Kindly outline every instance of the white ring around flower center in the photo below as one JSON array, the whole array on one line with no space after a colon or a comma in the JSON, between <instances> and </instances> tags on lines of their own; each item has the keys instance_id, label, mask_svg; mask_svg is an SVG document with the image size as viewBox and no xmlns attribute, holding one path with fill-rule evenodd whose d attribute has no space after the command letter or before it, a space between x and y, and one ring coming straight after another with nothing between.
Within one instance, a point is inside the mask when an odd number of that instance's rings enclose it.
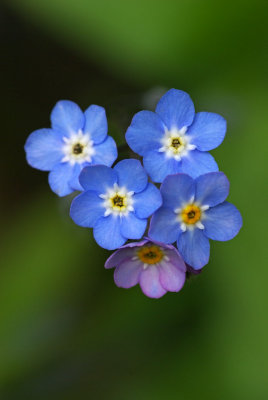
<instances>
[{"instance_id":1,"label":"white ring around flower center","mask_svg":"<svg viewBox=\"0 0 268 400\"><path fill-rule=\"evenodd\" d=\"M79 129L78 133L74 133L69 137L63 137L63 140L65 143L62 149L64 156L61 161L64 162L69 162L72 166L76 163L80 164L86 162L92 162L92 156L94 155L95 151L93 146L93 142L90 138L90 134L85 134Z\"/></svg>"},{"instance_id":2,"label":"white ring around flower center","mask_svg":"<svg viewBox=\"0 0 268 400\"><path fill-rule=\"evenodd\" d=\"M133 197L134 191L129 191L124 187L119 187L116 182L113 187L114 188L109 188L105 194L101 194L98 196L104 200L103 207L106 209L104 215L105 217L111 214L122 217L128 215L128 213L134 211L133 204Z\"/></svg>"},{"instance_id":3,"label":"white ring around flower center","mask_svg":"<svg viewBox=\"0 0 268 400\"><path fill-rule=\"evenodd\" d=\"M180 225L180 229L184 232L187 230L192 231L196 228L203 230L205 228L202 222L206 217L205 212L205 211L209 209L209 205L201 205L197 202L194 202L194 199L191 199L189 202L182 204L182 206L178 208L174 209L174 211L177 215L177 220L179 221ZM191 208L192 206L198 208L200 211L200 216L196 222L192 223L187 223L184 219L184 215L183 217L184 212L188 207Z\"/></svg>"},{"instance_id":4,"label":"white ring around flower center","mask_svg":"<svg viewBox=\"0 0 268 400\"><path fill-rule=\"evenodd\" d=\"M193 150L197 147L190 143L190 136L186 135L187 127L184 127L179 130L176 128L171 129L170 131L166 131L163 138L161 140L162 147L157 151L164 152L167 158L173 158L178 161L180 161L182 157L186 156L189 151Z\"/></svg>"}]
</instances>

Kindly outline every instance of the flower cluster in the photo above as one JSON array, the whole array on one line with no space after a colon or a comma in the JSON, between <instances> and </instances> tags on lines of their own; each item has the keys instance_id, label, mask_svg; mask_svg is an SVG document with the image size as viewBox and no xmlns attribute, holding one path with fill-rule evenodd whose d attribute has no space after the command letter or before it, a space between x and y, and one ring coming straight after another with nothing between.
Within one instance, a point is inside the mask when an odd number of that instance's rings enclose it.
<instances>
[{"instance_id":1,"label":"flower cluster","mask_svg":"<svg viewBox=\"0 0 268 400\"><path fill-rule=\"evenodd\" d=\"M186 274L198 273L209 262L210 250L209 240L226 241L236 236L242 225L241 215L235 206L226 201L229 191L229 181L223 172L219 172L217 164L208 151L220 145L226 133L226 120L219 115L207 112L195 113L194 105L189 95L183 91L171 89L158 102L155 112L141 111L134 116L126 134L127 144L141 159L125 159L112 166L117 157L117 148L113 139L107 135L108 125L104 108L93 104L84 112L73 102L64 100L57 103L51 112L51 128L37 130L30 134L25 145L27 161L32 167L49 172L49 184L52 190L61 197L78 190L82 192L71 202L70 216L77 225L87 228L93 228L93 235L99 246L109 250L116 250L105 263L105 268L115 268L114 279L117 286L127 288L139 284L144 294L153 298L159 298L167 292L179 292L184 285Z\"/></svg>"}]
</instances>

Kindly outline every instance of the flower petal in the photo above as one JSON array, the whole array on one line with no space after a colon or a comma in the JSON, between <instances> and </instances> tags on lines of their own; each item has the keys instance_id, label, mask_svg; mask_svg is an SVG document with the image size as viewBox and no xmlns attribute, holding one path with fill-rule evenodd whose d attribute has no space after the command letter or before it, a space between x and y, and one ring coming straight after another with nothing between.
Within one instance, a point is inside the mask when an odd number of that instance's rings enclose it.
<instances>
[{"instance_id":1,"label":"flower petal","mask_svg":"<svg viewBox=\"0 0 268 400\"><path fill-rule=\"evenodd\" d=\"M40 129L31 133L27 139L25 145L26 158L29 165L40 170L46 171L50 171L54 166L60 162L64 155L62 149L63 145L62 136L59 132L54 131L51 129Z\"/></svg>"},{"instance_id":2,"label":"flower petal","mask_svg":"<svg viewBox=\"0 0 268 400\"><path fill-rule=\"evenodd\" d=\"M124 245L126 246L123 246L117 250L106 260L105 264L105 268L108 269L112 268L117 267L125 260L129 260L130 259L136 255L136 249L132 247L126 247L129 245Z\"/></svg>"},{"instance_id":3,"label":"flower petal","mask_svg":"<svg viewBox=\"0 0 268 400\"><path fill-rule=\"evenodd\" d=\"M96 105L90 105L84 113L85 117L85 121L84 132L85 133L89 134L91 139L94 141L94 144L98 144L102 142L106 138L108 130L108 126L106 114L105 110L103 107Z\"/></svg>"},{"instance_id":4,"label":"flower petal","mask_svg":"<svg viewBox=\"0 0 268 400\"><path fill-rule=\"evenodd\" d=\"M188 155L183 157L181 162L182 164L182 170L181 172L188 174L194 178L195 178L205 173L218 171L218 166L212 155L206 152L201 152L197 150L193 150L186 154Z\"/></svg>"},{"instance_id":5,"label":"flower petal","mask_svg":"<svg viewBox=\"0 0 268 400\"><path fill-rule=\"evenodd\" d=\"M159 298L163 296L166 292L166 291L162 286L159 279L159 271L157 266L148 266L146 269L141 271L139 282L142 290L145 295L152 298Z\"/></svg>"},{"instance_id":6,"label":"flower petal","mask_svg":"<svg viewBox=\"0 0 268 400\"><path fill-rule=\"evenodd\" d=\"M116 143L112 137L108 136L101 144L94 146L95 153L94 154L92 158L92 163L95 164L101 164L105 165L109 167L113 164L117 157L118 156Z\"/></svg>"},{"instance_id":7,"label":"flower petal","mask_svg":"<svg viewBox=\"0 0 268 400\"><path fill-rule=\"evenodd\" d=\"M204 234L209 238L215 240L222 241L226 241L231 239L237 235L239 231L242 226L242 218L240 213L236 207L232 204L228 202L225 202L210 209L205 212L205 217L202 221L205 227Z\"/></svg>"},{"instance_id":8,"label":"flower petal","mask_svg":"<svg viewBox=\"0 0 268 400\"><path fill-rule=\"evenodd\" d=\"M185 272L186 272L187 268L182 257L177 249L177 248L172 245L166 245L162 244L162 248L164 245L165 255L169 258L169 262L173 264L176 267ZM166 247L169 246L169 248Z\"/></svg>"},{"instance_id":9,"label":"flower petal","mask_svg":"<svg viewBox=\"0 0 268 400\"><path fill-rule=\"evenodd\" d=\"M85 190L91 190L96 192L100 194L105 194L108 188L112 188L117 181L117 176L113 169L103 165L96 165L94 166L89 166L84 168L81 173L79 177L80 183Z\"/></svg>"},{"instance_id":10,"label":"flower petal","mask_svg":"<svg viewBox=\"0 0 268 400\"><path fill-rule=\"evenodd\" d=\"M128 259L130 260L125 260L115 269L114 274L114 280L116 284L118 287L129 288L135 286L139 281L140 274L142 269L142 265L140 260L134 260Z\"/></svg>"},{"instance_id":11,"label":"flower petal","mask_svg":"<svg viewBox=\"0 0 268 400\"><path fill-rule=\"evenodd\" d=\"M187 271L187 275L191 276L193 275L197 275L201 273L202 271L202 269L196 270L190 266L191 265L186 264Z\"/></svg>"},{"instance_id":12,"label":"flower petal","mask_svg":"<svg viewBox=\"0 0 268 400\"><path fill-rule=\"evenodd\" d=\"M131 159L126 159L117 163L114 167L114 171L116 171L118 178L118 183L119 187L126 187L128 191L133 191L137 193L143 191L147 185L148 178L146 173L139 160Z\"/></svg>"},{"instance_id":13,"label":"flower petal","mask_svg":"<svg viewBox=\"0 0 268 400\"><path fill-rule=\"evenodd\" d=\"M155 151L151 151L146 153L143 160L144 167L149 175L153 182L162 182L167 176L171 174L175 174L179 172L182 172L181 167L181 162L177 161L173 158L167 158L165 154L161 152Z\"/></svg>"},{"instance_id":14,"label":"flower petal","mask_svg":"<svg viewBox=\"0 0 268 400\"><path fill-rule=\"evenodd\" d=\"M156 113L160 116L169 130L173 128L180 129L185 126L188 127L192 122L194 118L195 112L194 105L190 97L186 92L179 90L174 89L170 89L160 100L157 105L156 109Z\"/></svg>"},{"instance_id":15,"label":"flower petal","mask_svg":"<svg viewBox=\"0 0 268 400\"><path fill-rule=\"evenodd\" d=\"M126 135L126 140L131 149L138 154L143 156L147 151L156 150L161 147L161 139L164 135L165 131L165 127L160 117L156 113L149 111L141 111L136 114L133 118L131 124L127 130Z\"/></svg>"},{"instance_id":16,"label":"flower petal","mask_svg":"<svg viewBox=\"0 0 268 400\"><path fill-rule=\"evenodd\" d=\"M74 190L70 187L69 182L72 176L73 171L73 167L68 163L60 163L55 166L49 174L48 178L49 184L53 192L54 191L59 197L65 196L73 192Z\"/></svg>"},{"instance_id":17,"label":"flower petal","mask_svg":"<svg viewBox=\"0 0 268 400\"><path fill-rule=\"evenodd\" d=\"M77 163L73 166L73 170L71 178L69 181L69 183L70 187L74 190L83 191L83 187L81 185L79 181L79 176L82 170L85 166L88 166L88 163L83 164L79 164Z\"/></svg>"},{"instance_id":18,"label":"flower petal","mask_svg":"<svg viewBox=\"0 0 268 400\"><path fill-rule=\"evenodd\" d=\"M179 236L177 243L178 249L184 260L184 261L195 269L199 269L208 263L209 259L210 251L210 246L209 241L205 235L204 235L203 231L197 228L192 229L194 230L187 230Z\"/></svg>"},{"instance_id":19,"label":"flower petal","mask_svg":"<svg viewBox=\"0 0 268 400\"><path fill-rule=\"evenodd\" d=\"M160 242L169 243L174 243L177 239L180 232L180 225L177 219L176 215L171 209L162 207L152 216L150 224L149 233L148 232L149 237Z\"/></svg>"},{"instance_id":20,"label":"flower petal","mask_svg":"<svg viewBox=\"0 0 268 400\"><path fill-rule=\"evenodd\" d=\"M120 217L115 216L111 215L107 217L102 217L98 219L94 227L93 232L94 237L97 243L102 247L108 250L113 250L120 247L125 243L126 239L121 235L120 230Z\"/></svg>"},{"instance_id":21,"label":"flower petal","mask_svg":"<svg viewBox=\"0 0 268 400\"><path fill-rule=\"evenodd\" d=\"M97 195L93 192L89 191L86 191L77 196L71 203L70 214L71 217L76 224L83 227L93 227L99 218L104 215L105 209L102 204L103 200Z\"/></svg>"},{"instance_id":22,"label":"flower petal","mask_svg":"<svg viewBox=\"0 0 268 400\"><path fill-rule=\"evenodd\" d=\"M182 204L190 201L194 197L195 193L195 186L194 181L189 175L183 174L177 174L175 175L170 175L166 177L162 184L160 189L163 199L163 206L170 208L174 210L177 208L181 207Z\"/></svg>"},{"instance_id":23,"label":"flower petal","mask_svg":"<svg viewBox=\"0 0 268 400\"><path fill-rule=\"evenodd\" d=\"M197 149L203 151L207 151L215 148L219 146L222 142L225 136L226 130L226 120L221 116L217 114L209 112L201 112L196 114L192 125L188 128L187 134L191 136L191 143L197 146Z\"/></svg>"},{"instance_id":24,"label":"flower petal","mask_svg":"<svg viewBox=\"0 0 268 400\"><path fill-rule=\"evenodd\" d=\"M128 239L140 239L143 235L145 231L147 224L147 220L145 219L141 219L137 218L133 212L130 212L127 216L123 216L120 221L121 227L121 235Z\"/></svg>"},{"instance_id":25,"label":"flower petal","mask_svg":"<svg viewBox=\"0 0 268 400\"><path fill-rule=\"evenodd\" d=\"M84 125L85 119L84 115L79 106L75 103L71 101L66 100L62 100L57 102L52 111L51 116L51 120L52 128L60 132L65 135L69 136L73 133L77 133L81 129L82 129Z\"/></svg>"},{"instance_id":26,"label":"flower petal","mask_svg":"<svg viewBox=\"0 0 268 400\"><path fill-rule=\"evenodd\" d=\"M146 189L141 192L133 196L135 212L138 218L147 218L155 212L162 204L162 197L160 192L152 183L148 183Z\"/></svg>"},{"instance_id":27,"label":"flower petal","mask_svg":"<svg viewBox=\"0 0 268 400\"><path fill-rule=\"evenodd\" d=\"M199 202L204 205L208 205L212 207L223 202L227 197L229 193L229 182L227 178L223 172L213 172L211 173L205 174L198 177L195 182L196 184L196 193L195 200Z\"/></svg>"},{"instance_id":28,"label":"flower petal","mask_svg":"<svg viewBox=\"0 0 268 400\"><path fill-rule=\"evenodd\" d=\"M159 268L160 276L160 281L161 285L165 290L173 292L177 292L181 290L185 282L186 274L186 273L185 269L181 269L174 265L169 261L168 261L163 260L160 264ZM183 261L182 262L184 265Z\"/></svg>"}]
</instances>

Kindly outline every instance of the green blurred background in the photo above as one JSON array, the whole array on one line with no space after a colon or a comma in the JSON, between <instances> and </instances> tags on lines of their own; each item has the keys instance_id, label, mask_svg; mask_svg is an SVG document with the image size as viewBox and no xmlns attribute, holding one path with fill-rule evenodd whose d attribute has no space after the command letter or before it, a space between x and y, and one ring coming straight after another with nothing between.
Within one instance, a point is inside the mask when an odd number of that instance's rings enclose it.
<instances>
[{"instance_id":1,"label":"green blurred background","mask_svg":"<svg viewBox=\"0 0 268 400\"><path fill-rule=\"evenodd\" d=\"M0 5L1 81L1 136L3 140L1 159L0 340L0 399L111 399L121 400L180 399L184 400L267 399L267 330L268 271L265 263L267 235L267 182L264 164L267 158L267 10L267 1L245 1L183 0L179 1L121 0L7 0ZM244 225L238 237L228 243L212 243L211 260L200 275L191 279L179 294L168 294L159 300L151 300L142 295L138 287L130 290L118 289L113 282L113 272L104 270L103 265L108 253L96 246L88 230L76 227L68 217L70 198L60 199L49 190L46 173L32 169L26 164L23 147L26 138L31 131L49 125L49 114L57 99L70 99L80 104L83 109L93 103L106 106L110 133L122 144L125 131L134 113L141 109L153 107L156 97L171 86L189 92L198 111L213 111L221 114L228 120L228 132L225 142L213 152L221 169L228 175L231 183L230 201L234 202L242 212Z\"/></svg>"}]
</instances>

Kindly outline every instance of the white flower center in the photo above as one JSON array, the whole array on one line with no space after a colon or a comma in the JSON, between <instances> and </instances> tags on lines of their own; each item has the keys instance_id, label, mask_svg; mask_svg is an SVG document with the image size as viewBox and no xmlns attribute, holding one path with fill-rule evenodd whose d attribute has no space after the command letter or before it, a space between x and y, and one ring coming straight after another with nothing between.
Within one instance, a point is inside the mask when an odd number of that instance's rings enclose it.
<instances>
[{"instance_id":1,"label":"white flower center","mask_svg":"<svg viewBox=\"0 0 268 400\"><path fill-rule=\"evenodd\" d=\"M90 138L90 134L85 134L79 129L78 133L74 133L69 137L62 137L65 143L62 149L64 156L62 159L62 162L69 162L72 166L76 163L80 164L86 162L91 162L93 156L95 152L93 142Z\"/></svg>"},{"instance_id":2,"label":"white flower center","mask_svg":"<svg viewBox=\"0 0 268 400\"><path fill-rule=\"evenodd\" d=\"M159 150L159 152L165 152L167 158L173 158L178 161L180 161L182 157L186 156L189 151L193 150L197 147L190 143L190 137L184 133L186 133L187 127L184 127L179 130L175 128L171 129L170 131L166 131L164 136L161 141L162 146Z\"/></svg>"},{"instance_id":3,"label":"white flower center","mask_svg":"<svg viewBox=\"0 0 268 400\"><path fill-rule=\"evenodd\" d=\"M123 216L127 216L129 212L134 211L133 204L133 196L134 192L129 190L129 193L125 187L119 187L115 182L113 188L108 189L105 194L101 194L98 196L104 200L103 205L106 210L105 211L104 216L107 216L111 214L122 217Z\"/></svg>"},{"instance_id":4,"label":"white flower center","mask_svg":"<svg viewBox=\"0 0 268 400\"><path fill-rule=\"evenodd\" d=\"M180 227L183 232L187 230L193 230L196 228L203 230L204 228L202 221L205 217L205 211L209 209L209 205L200 205L199 203L195 202L194 203L194 199L192 199L187 203L183 204L181 208L177 208L173 211L177 214L177 219L180 223Z\"/></svg>"}]
</instances>

